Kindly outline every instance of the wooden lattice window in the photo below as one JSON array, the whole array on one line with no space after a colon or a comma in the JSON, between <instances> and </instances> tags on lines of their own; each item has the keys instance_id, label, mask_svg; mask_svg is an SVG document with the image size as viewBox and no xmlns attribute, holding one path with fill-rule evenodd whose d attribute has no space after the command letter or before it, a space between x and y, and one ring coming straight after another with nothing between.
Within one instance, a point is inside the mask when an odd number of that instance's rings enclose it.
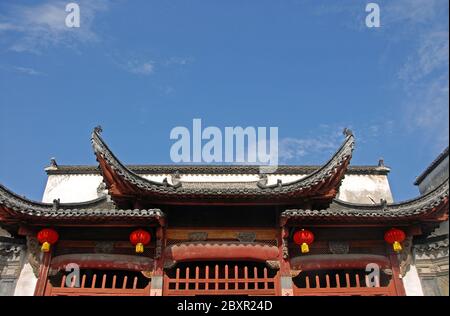
<instances>
[{"instance_id":1,"label":"wooden lattice window","mask_svg":"<svg viewBox=\"0 0 450 316\"><path fill-rule=\"evenodd\" d=\"M274 295L277 293L278 281L278 271L267 267L265 263L245 262L192 262L188 263L180 263L175 267L166 271L164 281L165 295L215 295L219 294L242 295Z\"/></svg>"},{"instance_id":2,"label":"wooden lattice window","mask_svg":"<svg viewBox=\"0 0 450 316\"><path fill-rule=\"evenodd\" d=\"M46 291L46 295L77 295L81 296L86 295L149 295L150 291L150 279L146 277L140 272L136 271L117 270L80 269L79 280L68 272L60 271L48 279Z\"/></svg>"},{"instance_id":3,"label":"wooden lattice window","mask_svg":"<svg viewBox=\"0 0 450 316\"><path fill-rule=\"evenodd\" d=\"M381 271L379 275L375 275L372 279L364 270L357 269L351 270L317 270L300 272L299 275L293 278L294 292L295 295L389 295L393 294L393 283L390 276Z\"/></svg>"}]
</instances>

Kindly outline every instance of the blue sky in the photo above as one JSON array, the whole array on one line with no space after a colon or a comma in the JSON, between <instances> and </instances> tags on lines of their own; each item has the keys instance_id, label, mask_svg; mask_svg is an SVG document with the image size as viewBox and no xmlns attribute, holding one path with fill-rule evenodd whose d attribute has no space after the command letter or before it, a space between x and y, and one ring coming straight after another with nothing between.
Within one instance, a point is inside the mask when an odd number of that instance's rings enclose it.
<instances>
[{"instance_id":1,"label":"blue sky","mask_svg":"<svg viewBox=\"0 0 450 316\"><path fill-rule=\"evenodd\" d=\"M0 1L0 182L18 193L37 200L41 199L46 179L44 168L54 156L60 164L96 164L89 140L93 126L102 125L105 138L119 158L126 163L171 163L169 131L176 126L191 126L193 118L201 118L204 126L275 126L279 127L280 161L287 164L323 164L343 140L342 129L347 126L355 132L357 144L351 164L375 165L381 156L391 168L390 183L396 201L418 195L413 179L448 145L448 0L405 0L377 1L381 10L381 28L366 28L365 23L367 1L258 1L254 0L214 1L105 1L101 0L77 1L81 9L81 28L68 28L64 25L66 1Z\"/></svg>"}]
</instances>

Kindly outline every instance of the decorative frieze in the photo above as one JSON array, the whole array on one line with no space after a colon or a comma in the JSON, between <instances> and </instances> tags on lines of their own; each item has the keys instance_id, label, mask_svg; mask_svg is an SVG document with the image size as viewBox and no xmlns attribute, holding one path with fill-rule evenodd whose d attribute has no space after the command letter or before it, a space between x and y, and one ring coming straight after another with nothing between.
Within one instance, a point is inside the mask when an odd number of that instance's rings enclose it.
<instances>
[{"instance_id":1,"label":"decorative frieze","mask_svg":"<svg viewBox=\"0 0 450 316\"><path fill-rule=\"evenodd\" d=\"M191 241L206 241L208 238L208 233L206 232L192 232L188 234L188 240Z\"/></svg>"},{"instance_id":2,"label":"decorative frieze","mask_svg":"<svg viewBox=\"0 0 450 316\"><path fill-rule=\"evenodd\" d=\"M329 249L329 251L334 254L347 254L349 251L349 243L346 241L331 241L328 243Z\"/></svg>"},{"instance_id":3,"label":"decorative frieze","mask_svg":"<svg viewBox=\"0 0 450 316\"><path fill-rule=\"evenodd\" d=\"M241 242L254 242L256 239L256 233L254 232L241 232L237 233L237 239Z\"/></svg>"}]
</instances>

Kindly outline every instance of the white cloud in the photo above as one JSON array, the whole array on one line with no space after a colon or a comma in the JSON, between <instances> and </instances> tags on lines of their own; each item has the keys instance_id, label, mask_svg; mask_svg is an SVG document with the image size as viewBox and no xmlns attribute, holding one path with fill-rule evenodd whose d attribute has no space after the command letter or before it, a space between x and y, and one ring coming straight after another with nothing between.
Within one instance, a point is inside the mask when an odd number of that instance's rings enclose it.
<instances>
[{"instance_id":1,"label":"white cloud","mask_svg":"<svg viewBox=\"0 0 450 316\"><path fill-rule=\"evenodd\" d=\"M408 87L416 83L427 76L435 72L439 72L446 69L448 67L449 59L448 51L449 51L448 31L434 31L423 35L418 44L415 53L410 56L399 72L399 77L406 85Z\"/></svg>"},{"instance_id":2,"label":"white cloud","mask_svg":"<svg viewBox=\"0 0 450 316\"><path fill-rule=\"evenodd\" d=\"M394 24L409 24L409 26L432 22L442 9L440 8L449 0L397 0L393 1L388 1L384 3L382 7L383 9L382 13L387 25Z\"/></svg>"},{"instance_id":3,"label":"white cloud","mask_svg":"<svg viewBox=\"0 0 450 316\"><path fill-rule=\"evenodd\" d=\"M0 65L0 69L10 72L18 73L26 75L35 76L41 75L45 75L44 73L33 68L29 67L18 66L10 65Z\"/></svg>"},{"instance_id":4,"label":"white cloud","mask_svg":"<svg viewBox=\"0 0 450 316\"><path fill-rule=\"evenodd\" d=\"M393 2L390 7L391 11L389 18L405 32L409 39L415 39L413 43L414 47L399 70L398 75L406 96L404 103L404 120L403 124L409 132L420 131L422 140L430 142L435 146L440 148L448 145L449 116L449 59L448 0L402 0Z\"/></svg>"},{"instance_id":5,"label":"white cloud","mask_svg":"<svg viewBox=\"0 0 450 316\"><path fill-rule=\"evenodd\" d=\"M81 24L80 28L70 28L65 25L65 19L68 13L64 11L68 1L54 0L49 0L37 5L28 6L12 4L8 6L6 12L0 16L0 34L12 35L7 41L10 50L18 52L28 52L39 53L46 48L50 46L63 45L73 47L80 43L90 42L99 40L98 34L94 31L93 22L97 13L107 9L107 1L103 0L82 0L77 2L80 7L80 14Z\"/></svg>"},{"instance_id":6,"label":"white cloud","mask_svg":"<svg viewBox=\"0 0 450 316\"><path fill-rule=\"evenodd\" d=\"M191 63L195 60L191 57L171 57L162 63L167 66L174 65L186 65Z\"/></svg>"},{"instance_id":7,"label":"white cloud","mask_svg":"<svg viewBox=\"0 0 450 316\"><path fill-rule=\"evenodd\" d=\"M32 68L25 67L21 67L17 66L12 68L18 72L29 75L42 75L42 73Z\"/></svg>"},{"instance_id":8,"label":"white cloud","mask_svg":"<svg viewBox=\"0 0 450 316\"><path fill-rule=\"evenodd\" d=\"M300 163L302 164L315 162L326 159L328 155L334 152L339 146L342 141L344 136L342 135L343 127L339 126L320 125L314 134L309 134L302 137L287 137L280 140L279 143L278 156L280 164L295 163Z\"/></svg>"},{"instance_id":9,"label":"white cloud","mask_svg":"<svg viewBox=\"0 0 450 316\"><path fill-rule=\"evenodd\" d=\"M152 61L143 61L143 62L135 60L131 60L133 61L128 61L124 66L125 69L130 72L134 74L145 75L149 75L153 73L154 71L154 66Z\"/></svg>"}]
</instances>

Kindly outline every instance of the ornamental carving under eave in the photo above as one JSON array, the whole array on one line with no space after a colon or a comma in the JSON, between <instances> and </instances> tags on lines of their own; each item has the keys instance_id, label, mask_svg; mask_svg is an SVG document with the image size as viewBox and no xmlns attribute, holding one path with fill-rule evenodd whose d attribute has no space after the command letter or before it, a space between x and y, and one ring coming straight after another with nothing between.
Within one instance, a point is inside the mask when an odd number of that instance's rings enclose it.
<instances>
[{"instance_id":1,"label":"ornamental carving under eave","mask_svg":"<svg viewBox=\"0 0 450 316\"><path fill-rule=\"evenodd\" d=\"M191 241L206 241L208 237L208 233L206 232L192 232L188 234L188 240Z\"/></svg>"},{"instance_id":2,"label":"ornamental carving under eave","mask_svg":"<svg viewBox=\"0 0 450 316\"><path fill-rule=\"evenodd\" d=\"M400 273L402 277L409 271L410 267L411 264L413 260L412 249L412 236L408 236L402 243L403 249L401 253L398 256L399 263Z\"/></svg>"},{"instance_id":3,"label":"ornamental carving under eave","mask_svg":"<svg viewBox=\"0 0 450 316\"><path fill-rule=\"evenodd\" d=\"M159 237L156 241L155 254L155 259L157 259L161 258L162 252L162 241Z\"/></svg>"},{"instance_id":4,"label":"ornamental carving under eave","mask_svg":"<svg viewBox=\"0 0 450 316\"><path fill-rule=\"evenodd\" d=\"M239 232L237 235L237 239L241 242L254 242L256 239L256 233L252 232Z\"/></svg>"},{"instance_id":5,"label":"ornamental carving under eave","mask_svg":"<svg viewBox=\"0 0 450 316\"><path fill-rule=\"evenodd\" d=\"M277 260L266 260L266 264L270 269L279 270L280 268L280 262Z\"/></svg>"},{"instance_id":6,"label":"ornamental carving under eave","mask_svg":"<svg viewBox=\"0 0 450 316\"><path fill-rule=\"evenodd\" d=\"M39 274L39 270L41 259L41 252L39 244L37 238L28 236L27 238L28 260L29 263L32 268L33 272L36 277L37 278Z\"/></svg>"},{"instance_id":7,"label":"ornamental carving under eave","mask_svg":"<svg viewBox=\"0 0 450 316\"><path fill-rule=\"evenodd\" d=\"M334 254L347 254L349 251L349 243L345 241L331 241L328 243L329 249L329 251Z\"/></svg>"}]
</instances>

